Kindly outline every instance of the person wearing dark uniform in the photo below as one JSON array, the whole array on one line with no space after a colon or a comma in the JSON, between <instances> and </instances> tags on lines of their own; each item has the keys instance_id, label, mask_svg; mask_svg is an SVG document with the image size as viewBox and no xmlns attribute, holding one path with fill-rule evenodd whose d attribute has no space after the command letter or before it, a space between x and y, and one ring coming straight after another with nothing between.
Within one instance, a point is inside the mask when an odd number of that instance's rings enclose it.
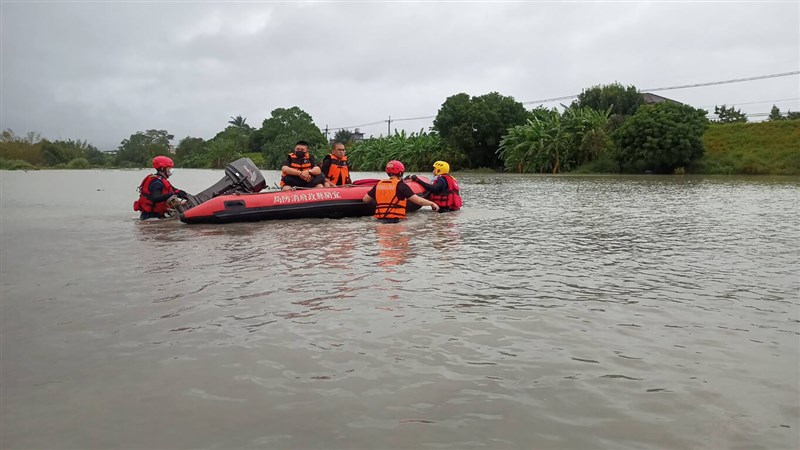
<instances>
[{"instance_id":1,"label":"person wearing dark uniform","mask_svg":"<svg viewBox=\"0 0 800 450\"><path fill-rule=\"evenodd\" d=\"M431 183L427 183L417 178L414 174L410 178L423 186L430 194L428 198L439 206L439 212L454 211L461 209L462 201L460 194L460 189L456 180L449 174L450 168L449 163L442 161L436 161L433 165L433 169L434 178Z\"/></svg>"},{"instance_id":2,"label":"person wearing dark uniform","mask_svg":"<svg viewBox=\"0 0 800 450\"><path fill-rule=\"evenodd\" d=\"M336 141L333 145L332 153L326 156L321 165L321 172L326 178L325 187L343 186L352 183L349 173L349 168L345 151L345 144Z\"/></svg>"},{"instance_id":3,"label":"person wearing dark uniform","mask_svg":"<svg viewBox=\"0 0 800 450\"><path fill-rule=\"evenodd\" d=\"M294 188L324 188L325 178L309 151L309 144L304 141L298 141L295 146L294 152L288 154L283 163L282 168L281 186L282 190L290 190Z\"/></svg>"},{"instance_id":4,"label":"person wearing dark uniform","mask_svg":"<svg viewBox=\"0 0 800 450\"><path fill-rule=\"evenodd\" d=\"M408 200L421 206L430 206L433 211L438 211L439 207L436 203L427 200L413 193L412 189L401 180L405 169L401 161L393 160L388 162L385 169L389 178L380 181L362 198L365 203L375 201L376 207L374 216L377 220L388 223L396 223L406 218L406 207Z\"/></svg>"},{"instance_id":5,"label":"person wearing dark uniform","mask_svg":"<svg viewBox=\"0 0 800 450\"><path fill-rule=\"evenodd\" d=\"M138 189L140 193L140 197L134 204L134 211L141 211L140 218L142 220L156 218L164 218L168 209L167 200L174 195L184 200L188 199L188 193L172 186L168 179L172 175L174 164L171 158L164 156L156 156L153 160L153 166L157 174L150 174L143 180Z\"/></svg>"}]
</instances>

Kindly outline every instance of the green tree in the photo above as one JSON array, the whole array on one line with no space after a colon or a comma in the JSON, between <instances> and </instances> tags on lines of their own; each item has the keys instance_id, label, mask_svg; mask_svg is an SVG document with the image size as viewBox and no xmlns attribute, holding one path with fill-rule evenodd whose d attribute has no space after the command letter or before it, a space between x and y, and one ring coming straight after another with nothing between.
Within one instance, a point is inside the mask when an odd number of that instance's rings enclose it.
<instances>
[{"instance_id":1,"label":"green tree","mask_svg":"<svg viewBox=\"0 0 800 450\"><path fill-rule=\"evenodd\" d=\"M720 118L714 122L722 124L733 123L744 123L748 122L746 115L742 113L740 109L737 110L733 107L727 108L724 104L721 106L715 106L715 114Z\"/></svg>"},{"instance_id":2,"label":"green tree","mask_svg":"<svg viewBox=\"0 0 800 450\"><path fill-rule=\"evenodd\" d=\"M85 150L84 156L87 160L92 166L108 166L113 161L113 157L106 152L100 150L92 146L91 146Z\"/></svg>"},{"instance_id":3,"label":"green tree","mask_svg":"<svg viewBox=\"0 0 800 450\"><path fill-rule=\"evenodd\" d=\"M509 128L525 123L530 114L522 105L511 97L503 96L495 91L485 95L470 98L468 94L460 93L447 98L439 110L433 124L444 142L458 153L463 153L466 160L465 164L467 168L477 168L481 167L494 168L502 167L502 161L497 154L501 140Z\"/></svg>"},{"instance_id":4,"label":"green tree","mask_svg":"<svg viewBox=\"0 0 800 450\"><path fill-rule=\"evenodd\" d=\"M42 143L42 163L46 166L54 166L66 164L71 160L82 156L82 150L73 145L69 145L63 142L51 142L45 139Z\"/></svg>"},{"instance_id":5,"label":"green tree","mask_svg":"<svg viewBox=\"0 0 800 450\"><path fill-rule=\"evenodd\" d=\"M42 141L42 151L43 163L47 166L54 166L66 164L75 159L81 158L87 161L87 165L104 165L108 162L105 154L86 141L74 140L70 140L65 141L59 140L52 142L46 140Z\"/></svg>"},{"instance_id":6,"label":"green tree","mask_svg":"<svg viewBox=\"0 0 800 450\"><path fill-rule=\"evenodd\" d=\"M237 128L248 129L248 130L252 129L246 122L247 119L242 117L241 115L237 115L236 117L231 117L231 119L228 123L232 126Z\"/></svg>"},{"instance_id":7,"label":"green tree","mask_svg":"<svg viewBox=\"0 0 800 450\"><path fill-rule=\"evenodd\" d=\"M336 132L334 136L334 141L336 142L340 142L346 144L350 143L351 140L354 133L346 129L341 129Z\"/></svg>"},{"instance_id":8,"label":"green tree","mask_svg":"<svg viewBox=\"0 0 800 450\"><path fill-rule=\"evenodd\" d=\"M205 167L207 161L204 161L203 156L206 150L207 143L204 139L197 137L192 137L188 136L180 140L176 148L176 164L187 167Z\"/></svg>"},{"instance_id":9,"label":"green tree","mask_svg":"<svg viewBox=\"0 0 800 450\"><path fill-rule=\"evenodd\" d=\"M170 141L175 138L165 130L156 130L152 129L145 132L137 132L121 142L116 158L116 163L121 166L146 167L150 165L153 157L160 155L168 155L170 152Z\"/></svg>"},{"instance_id":10,"label":"green tree","mask_svg":"<svg viewBox=\"0 0 800 450\"><path fill-rule=\"evenodd\" d=\"M243 151L242 141L234 136L223 136L209 141L204 157L208 160L207 167L214 168L222 168L227 164L242 157L242 149Z\"/></svg>"},{"instance_id":11,"label":"green tree","mask_svg":"<svg viewBox=\"0 0 800 450\"><path fill-rule=\"evenodd\" d=\"M797 112L787 111L787 114L786 119L789 120L800 120L800 112Z\"/></svg>"},{"instance_id":12,"label":"green tree","mask_svg":"<svg viewBox=\"0 0 800 450\"><path fill-rule=\"evenodd\" d=\"M288 153L293 150L295 143L299 140L303 140L309 143L315 156L320 160L322 156L321 149L326 148L327 142L319 128L314 124L311 116L300 108L295 106L289 109L281 108L273 110L270 118L264 120L260 129L254 131L249 141L249 149L263 152L265 168L278 168Z\"/></svg>"},{"instance_id":13,"label":"green tree","mask_svg":"<svg viewBox=\"0 0 800 450\"><path fill-rule=\"evenodd\" d=\"M619 147L621 161L639 165L645 170L650 170L659 173L673 173L678 167L686 167L703 154L702 136L709 125L706 111L685 105L667 102L650 105L644 105L614 132L613 136Z\"/></svg>"},{"instance_id":14,"label":"green tree","mask_svg":"<svg viewBox=\"0 0 800 450\"><path fill-rule=\"evenodd\" d=\"M243 127L235 126L228 126L226 129L220 132L213 138L207 142L206 149L203 157L204 161L204 167L217 168L222 168L228 163L241 157L243 152L247 152L249 137L255 131L248 126Z\"/></svg>"},{"instance_id":15,"label":"green tree","mask_svg":"<svg viewBox=\"0 0 800 450\"><path fill-rule=\"evenodd\" d=\"M770 121L775 121L786 120L782 115L780 112L779 108L775 105L773 105L770 112L767 120Z\"/></svg>"},{"instance_id":16,"label":"green tree","mask_svg":"<svg viewBox=\"0 0 800 450\"><path fill-rule=\"evenodd\" d=\"M10 129L5 129L0 136L0 158L13 161L24 161L33 166L39 166L43 163L42 148L43 142L37 132L28 132L25 137L18 136Z\"/></svg>"},{"instance_id":17,"label":"green tree","mask_svg":"<svg viewBox=\"0 0 800 450\"><path fill-rule=\"evenodd\" d=\"M572 107L591 108L597 111L610 111L610 115L632 116L643 103L643 97L634 85L631 85L626 87L616 82L608 85L596 85L582 91L578 96L577 100L573 102Z\"/></svg>"}]
</instances>

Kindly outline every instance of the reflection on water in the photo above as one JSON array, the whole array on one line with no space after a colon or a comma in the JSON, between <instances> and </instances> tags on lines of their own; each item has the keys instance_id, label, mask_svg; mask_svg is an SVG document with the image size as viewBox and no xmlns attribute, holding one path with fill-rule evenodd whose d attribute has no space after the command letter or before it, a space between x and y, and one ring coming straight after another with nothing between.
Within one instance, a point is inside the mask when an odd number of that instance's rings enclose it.
<instances>
[{"instance_id":1,"label":"reflection on water","mask_svg":"<svg viewBox=\"0 0 800 450\"><path fill-rule=\"evenodd\" d=\"M410 246L409 242L411 238L409 231L405 223L389 224L378 223L375 227L375 236L379 249L379 265L388 271L394 271L393 266L400 266L404 264L408 258Z\"/></svg>"},{"instance_id":2,"label":"reflection on water","mask_svg":"<svg viewBox=\"0 0 800 450\"><path fill-rule=\"evenodd\" d=\"M143 171L99 171L87 178L85 172L51 171L32 174L3 172L0 223L2 448L469 448L800 448L800 299L800 212L800 180L795 178L563 177L480 174L460 176L466 207L455 213L414 212L400 224L381 224L370 218L320 219L191 226L175 221L139 222L128 208ZM182 170L180 186L195 192L218 181L220 172Z\"/></svg>"}]
</instances>

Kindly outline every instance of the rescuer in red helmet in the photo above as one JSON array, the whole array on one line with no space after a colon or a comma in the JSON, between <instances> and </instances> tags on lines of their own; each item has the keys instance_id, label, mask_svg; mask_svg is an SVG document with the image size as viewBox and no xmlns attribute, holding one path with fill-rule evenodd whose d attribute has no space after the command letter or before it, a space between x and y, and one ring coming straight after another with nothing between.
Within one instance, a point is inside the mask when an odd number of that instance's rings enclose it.
<instances>
[{"instance_id":1,"label":"rescuer in red helmet","mask_svg":"<svg viewBox=\"0 0 800 450\"><path fill-rule=\"evenodd\" d=\"M148 175L142 182L138 189L140 193L139 199L134 204L134 211L141 211L140 218L142 220L154 218L164 218L167 211L167 200L174 195L185 200L189 198L186 192L172 186L168 179L172 175L174 163L171 158L164 156L156 156L153 160L153 167L157 173Z\"/></svg>"},{"instance_id":2,"label":"rescuer in red helmet","mask_svg":"<svg viewBox=\"0 0 800 450\"><path fill-rule=\"evenodd\" d=\"M430 206L433 211L438 211L439 207L436 203L427 200L413 193L412 189L402 181L402 177L405 170L404 165L399 161L393 160L388 162L385 169L389 178L380 181L364 196L363 201L366 202L376 201L375 219L385 222L394 223L398 222L406 217L406 210L407 200L422 206Z\"/></svg>"}]
</instances>

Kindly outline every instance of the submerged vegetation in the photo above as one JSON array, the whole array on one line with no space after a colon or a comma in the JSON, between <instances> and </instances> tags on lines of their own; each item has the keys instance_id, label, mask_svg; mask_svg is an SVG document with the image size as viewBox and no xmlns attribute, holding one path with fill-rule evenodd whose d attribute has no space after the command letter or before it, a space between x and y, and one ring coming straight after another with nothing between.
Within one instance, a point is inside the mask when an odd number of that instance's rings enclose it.
<instances>
[{"instance_id":1,"label":"submerged vegetation","mask_svg":"<svg viewBox=\"0 0 800 450\"><path fill-rule=\"evenodd\" d=\"M380 171L389 159L403 160L408 171L428 171L435 160L446 160L456 170L487 170L523 173L634 173L767 174L800 175L800 119L800 114L790 111L784 115L775 106L766 122L748 124L746 114L724 105L715 108L718 120L708 121L706 111L650 94L644 95L634 87L614 84L585 89L571 105L548 109L541 106L527 111L521 103L495 92L474 97L461 93L448 97L441 106L430 130L411 133L400 132L375 138L362 139L348 130L337 130L334 139L346 142L351 168L362 171ZM225 128L209 140L189 136L182 139L173 147L174 136L164 129L140 131L123 140L115 152L102 152L84 140L49 141L32 132L19 137L5 129L0 140L0 169L30 170L39 168L148 167L153 157L162 154L172 155L177 165L184 167L219 168L245 155L263 169L277 169L297 140L308 141L318 162L327 154L330 144L308 113L296 107L276 109L255 129L241 116L232 117Z\"/></svg>"}]
</instances>

